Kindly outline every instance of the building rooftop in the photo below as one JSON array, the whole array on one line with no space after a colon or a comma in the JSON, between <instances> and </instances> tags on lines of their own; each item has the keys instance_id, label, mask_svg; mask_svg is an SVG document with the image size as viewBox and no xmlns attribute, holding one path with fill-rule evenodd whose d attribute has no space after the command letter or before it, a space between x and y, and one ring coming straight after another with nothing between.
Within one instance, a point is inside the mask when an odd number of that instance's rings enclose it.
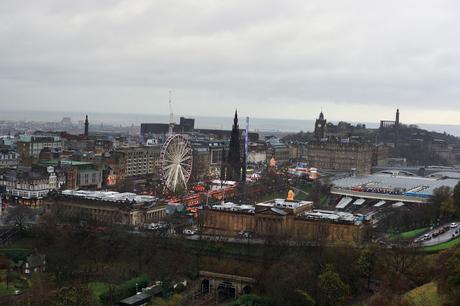
<instances>
[{"instance_id":1,"label":"building rooftop","mask_svg":"<svg viewBox=\"0 0 460 306\"><path fill-rule=\"evenodd\" d=\"M152 295L147 293L141 292L142 293L137 293L137 294L122 300L121 300L119 304L128 306L129 305L144 305L144 303L146 303L151 300L152 296Z\"/></svg>"},{"instance_id":2,"label":"building rooftop","mask_svg":"<svg viewBox=\"0 0 460 306\"><path fill-rule=\"evenodd\" d=\"M446 171L442 171L440 172L436 172L432 174L431 174L427 177L434 178L444 178L459 179L460 181L460 172Z\"/></svg>"},{"instance_id":3,"label":"building rooftop","mask_svg":"<svg viewBox=\"0 0 460 306\"><path fill-rule=\"evenodd\" d=\"M122 193L111 191L97 191L75 190L64 190L61 195L68 196L72 196L84 199L94 200L98 200L112 202L126 202L126 201L138 203L149 203L154 202L159 199L153 196L143 195L138 195L134 193Z\"/></svg>"},{"instance_id":4,"label":"building rooftop","mask_svg":"<svg viewBox=\"0 0 460 306\"><path fill-rule=\"evenodd\" d=\"M43 160L39 162L41 163L39 164L50 166L58 166L59 164L62 166L66 165L67 166L81 166L94 165L94 163L90 162L79 161L71 160Z\"/></svg>"},{"instance_id":5,"label":"building rooftop","mask_svg":"<svg viewBox=\"0 0 460 306\"><path fill-rule=\"evenodd\" d=\"M236 204L231 202L227 202L221 204L212 206L212 209L217 210L232 211L239 212L254 213L255 211L255 207L254 205L246 204Z\"/></svg>"},{"instance_id":6,"label":"building rooftop","mask_svg":"<svg viewBox=\"0 0 460 306\"><path fill-rule=\"evenodd\" d=\"M255 205L247 204L236 204L231 202L227 202L222 204L212 206L212 210L218 210L238 212L252 213L256 213L256 208L262 208L263 211L268 210L276 213L281 215L285 215L289 214L288 211L293 211L300 207L312 206L314 204L309 201L291 201L283 199L274 199L268 202L260 203ZM261 210L257 210L258 212Z\"/></svg>"},{"instance_id":7,"label":"building rooftop","mask_svg":"<svg viewBox=\"0 0 460 306\"><path fill-rule=\"evenodd\" d=\"M277 198L279 199L275 199L265 202L256 204L258 205L256 206L263 206L281 208L286 208L295 209L304 206L313 204L313 202L309 201L297 201L293 200L281 199Z\"/></svg>"},{"instance_id":8,"label":"building rooftop","mask_svg":"<svg viewBox=\"0 0 460 306\"><path fill-rule=\"evenodd\" d=\"M338 222L353 223L358 224L362 223L362 220L361 216L355 215L350 213L334 211L322 210L314 210L310 212L305 212L301 215L303 218L315 220L325 220L329 221Z\"/></svg>"},{"instance_id":9,"label":"building rooftop","mask_svg":"<svg viewBox=\"0 0 460 306\"><path fill-rule=\"evenodd\" d=\"M43 142L55 141L59 141L62 139L58 136L50 135L20 135L19 137L19 141L24 142L30 142L34 141Z\"/></svg>"},{"instance_id":10,"label":"building rooftop","mask_svg":"<svg viewBox=\"0 0 460 306\"><path fill-rule=\"evenodd\" d=\"M338 179L332 182L334 188L354 191L359 192L379 193L396 195L400 195L420 197L430 197L435 189L444 186L454 188L460 180L460 178L431 178L401 175L377 174L365 176L349 177Z\"/></svg>"}]
</instances>

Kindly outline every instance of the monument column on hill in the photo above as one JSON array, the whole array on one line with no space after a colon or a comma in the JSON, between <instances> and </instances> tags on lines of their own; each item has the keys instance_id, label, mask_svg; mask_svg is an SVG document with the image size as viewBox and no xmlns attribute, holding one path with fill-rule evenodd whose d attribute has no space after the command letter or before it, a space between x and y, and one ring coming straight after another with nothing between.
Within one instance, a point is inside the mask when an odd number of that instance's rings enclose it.
<instances>
[{"instance_id":1,"label":"monument column on hill","mask_svg":"<svg viewBox=\"0 0 460 306\"><path fill-rule=\"evenodd\" d=\"M394 130L396 131L394 132L395 138L395 150L397 155L399 156L399 151L400 133L400 114L399 109L397 109L395 119Z\"/></svg>"}]
</instances>

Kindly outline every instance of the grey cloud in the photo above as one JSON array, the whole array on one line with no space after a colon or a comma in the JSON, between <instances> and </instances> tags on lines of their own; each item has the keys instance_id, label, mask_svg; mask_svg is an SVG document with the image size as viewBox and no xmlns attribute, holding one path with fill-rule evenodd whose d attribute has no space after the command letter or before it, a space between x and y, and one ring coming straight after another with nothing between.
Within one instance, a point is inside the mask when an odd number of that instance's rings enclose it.
<instances>
[{"instance_id":1,"label":"grey cloud","mask_svg":"<svg viewBox=\"0 0 460 306\"><path fill-rule=\"evenodd\" d=\"M351 109L373 105L390 113L397 106L412 111L417 121L417 112L422 108L458 113L460 46L455 29L460 28L460 5L455 1L295 1L278 1L270 0L248 1L37 1L1 1L0 9L0 103L20 108L74 110L89 106L97 111L111 110L121 112L134 111L167 113L166 100L168 89L173 89L176 97L175 108L185 113L212 115L224 115L236 106L245 107L252 116L268 117L280 115L297 118L316 115L319 106L330 107L332 117L355 115L357 121L367 117L374 121L381 115L374 112L357 114L334 111L336 105L349 105ZM222 107L210 108L215 103L220 103ZM291 106L281 111L276 109L286 105Z\"/></svg>"}]
</instances>

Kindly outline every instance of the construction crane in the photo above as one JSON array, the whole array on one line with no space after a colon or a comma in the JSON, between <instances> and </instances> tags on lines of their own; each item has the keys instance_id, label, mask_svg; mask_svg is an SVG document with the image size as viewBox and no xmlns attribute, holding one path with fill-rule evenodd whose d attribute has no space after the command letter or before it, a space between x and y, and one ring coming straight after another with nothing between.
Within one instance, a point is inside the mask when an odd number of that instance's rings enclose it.
<instances>
[{"instance_id":1,"label":"construction crane","mask_svg":"<svg viewBox=\"0 0 460 306\"><path fill-rule=\"evenodd\" d=\"M170 111L169 120L169 135L171 135L173 134L174 122L174 118L172 106L171 93L171 91L169 91L169 113Z\"/></svg>"}]
</instances>

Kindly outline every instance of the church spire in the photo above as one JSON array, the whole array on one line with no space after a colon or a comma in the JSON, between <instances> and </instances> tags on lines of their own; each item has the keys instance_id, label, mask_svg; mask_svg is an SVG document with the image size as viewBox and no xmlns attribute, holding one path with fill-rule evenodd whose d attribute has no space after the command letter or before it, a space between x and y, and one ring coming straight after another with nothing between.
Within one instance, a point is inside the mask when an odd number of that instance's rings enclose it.
<instances>
[{"instance_id":1,"label":"church spire","mask_svg":"<svg viewBox=\"0 0 460 306\"><path fill-rule=\"evenodd\" d=\"M233 128L237 128L237 129L239 128L238 123L238 118L237 109L235 109L234 121Z\"/></svg>"},{"instance_id":2,"label":"church spire","mask_svg":"<svg viewBox=\"0 0 460 306\"><path fill-rule=\"evenodd\" d=\"M86 115L85 124L85 128L84 135L87 136L88 136L89 132L89 126L88 115Z\"/></svg>"}]
</instances>

